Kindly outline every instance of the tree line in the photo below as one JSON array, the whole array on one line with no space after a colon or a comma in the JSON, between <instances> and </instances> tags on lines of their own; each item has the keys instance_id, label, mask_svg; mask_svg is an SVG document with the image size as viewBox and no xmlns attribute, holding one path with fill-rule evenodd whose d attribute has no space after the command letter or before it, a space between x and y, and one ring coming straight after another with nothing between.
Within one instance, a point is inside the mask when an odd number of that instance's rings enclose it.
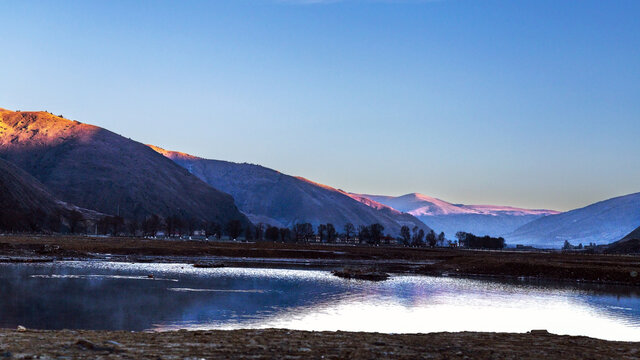
<instances>
[{"instance_id":1,"label":"tree line","mask_svg":"<svg viewBox=\"0 0 640 360\"><path fill-rule=\"evenodd\" d=\"M441 234L436 235L435 231L431 229L428 233L425 233L423 229L419 228L418 226L414 226L412 230L406 225L401 227L400 234L402 241L403 245L408 246L418 247L422 247L429 246L429 247L444 246L446 241L444 232L439 233Z\"/></svg>"},{"instance_id":2,"label":"tree line","mask_svg":"<svg viewBox=\"0 0 640 360\"><path fill-rule=\"evenodd\" d=\"M503 249L506 245L503 237L479 236L465 232L455 233L456 241L447 240L443 231L437 234L432 230L427 231L417 226L411 228L406 225L402 226L397 237L386 234L384 226L378 223L357 226L347 222L340 230L332 223L319 224L316 228L310 223L296 223L290 227L279 227L263 223L244 225L240 220L232 220L224 224L216 222L200 221L176 215L172 215L164 218L156 214L150 215L141 220L127 220L119 216L104 216L96 220L87 220L79 211L72 211L61 214L45 214L41 210L28 215L14 213L8 208L0 214L0 230L12 232L38 232L47 231L56 233L89 234L120 236L135 236L154 237L160 235L167 237L176 237L197 235L220 240L224 235L234 240L242 237L247 241L262 241L304 243L314 242L331 243L343 242L375 245L398 242L407 247L431 247L458 246L467 248L490 249ZM579 247L572 247L565 242L565 249Z\"/></svg>"},{"instance_id":3,"label":"tree line","mask_svg":"<svg viewBox=\"0 0 640 360\"><path fill-rule=\"evenodd\" d=\"M191 236L197 233L207 238L213 237L219 239L226 235L232 239L243 238L247 241L273 241L302 243L315 242L331 243L344 242L375 245L393 242L397 239L386 233L384 226L378 223L357 226L352 223L347 223L340 229L331 223L320 224L315 227L310 223L296 223L290 227L279 227L262 223L247 225L238 220L232 220L224 224L216 222L198 221L177 215L162 217L156 214L150 215L141 220L129 220L119 216L104 216L95 221L85 219L81 213L74 211L66 219L66 227L61 232L77 234L90 234L120 236L139 236L150 237L159 236L172 237ZM417 244L422 240L417 240L413 242ZM420 234L424 234L424 230L420 230Z\"/></svg>"},{"instance_id":4,"label":"tree line","mask_svg":"<svg viewBox=\"0 0 640 360\"><path fill-rule=\"evenodd\" d=\"M502 249L506 246L504 238L500 237L497 238L486 235L481 237L470 233L462 232L457 232L456 237L458 241L460 247L472 248L477 249Z\"/></svg>"},{"instance_id":5,"label":"tree line","mask_svg":"<svg viewBox=\"0 0 640 360\"><path fill-rule=\"evenodd\" d=\"M28 232L52 232L57 233L69 230L65 225L63 220L67 215L58 211L51 213L47 213L40 209L26 212L19 209L15 209L10 207L2 207L0 214L0 231L13 233Z\"/></svg>"},{"instance_id":6,"label":"tree line","mask_svg":"<svg viewBox=\"0 0 640 360\"><path fill-rule=\"evenodd\" d=\"M394 238L384 234L384 226L378 223L356 226L351 223L346 223L340 232L333 223L319 224L316 228L310 223L295 223L291 228L285 227L277 227L267 224L259 223L253 226L254 232L245 235L246 240L264 241L262 240L300 243L319 242L333 243L342 242L356 242L362 244L380 244L384 242L390 242Z\"/></svg>"}]
</instances>

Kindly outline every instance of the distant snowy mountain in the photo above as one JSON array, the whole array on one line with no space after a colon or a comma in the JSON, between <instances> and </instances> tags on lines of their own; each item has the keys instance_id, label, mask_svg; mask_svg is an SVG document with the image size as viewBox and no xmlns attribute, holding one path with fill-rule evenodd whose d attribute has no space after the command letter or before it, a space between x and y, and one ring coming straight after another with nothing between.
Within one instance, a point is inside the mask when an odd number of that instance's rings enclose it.
<instances>
[{"instance_id":1,"label":"distant snowy mountain","mask_svg":"<svg viewBox=\"0 0 640 360\"><path fill-rule=\"evenodd\" d=\"M575 246L579 243L587 244L593 242L597 244L607 244L621 239L640 225L640 193L635 193L598 202L582 208L542 218L524 225L506 237L508 243L528 243L550 247L561 247L566 239Z\"/></svg>"},{"instance_id":2,"label":"distant snowy mountain","mask_svg":"<svg viewBox=\"0 0 640 360\"><path fill-rule=\"evenodd\" d=\"M316 226L322 223L332 223L341 232L346 223L351 223L356 226L380 223L385 227L385 234L398 236L402 225L407 225L411 228L417 226L428 231L429 227L413 216L367 199L362 199L326 185L320 184L304 178L291 176L258 165L234 163L225 161L205 159L182 153L169 151L150 145L152 149L172 160L208 184L232 195L241 211L247 215L254 223L262 222L277 226L290 226L297 222L308 222Z\"/></svg>"},{"instance_id":3,"label":"distant snowy mountain","mask_svg":"<svg viewBox=\"0 0 640 360\"><path fill-rule=\"evenodd\" d=\"M453 238L458 231L463 231L481 235L501 236L512 232L519 227L532 221L548 215L558 214L558 211L525 209L506 206L484 205L471 205L455 204L421 194L413 193L397 197L378 195L357 195L391 207L397 210L414 215L437 232L444 232L448 238Z\"/></svg>"}]
</instances>

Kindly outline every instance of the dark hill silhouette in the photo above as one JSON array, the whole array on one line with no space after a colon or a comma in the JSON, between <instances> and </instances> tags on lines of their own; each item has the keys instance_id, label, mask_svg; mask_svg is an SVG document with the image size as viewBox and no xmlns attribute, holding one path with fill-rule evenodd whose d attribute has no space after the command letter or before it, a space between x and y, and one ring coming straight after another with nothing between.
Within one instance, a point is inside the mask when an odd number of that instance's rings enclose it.
<instances>
[{"instance_id":1,"label":"dark hill silhouette","mask_svg":"<svg viewBox=\"0 0 640 360\"><path fill-rule=\"evenodd\" d=\"M72 217L78 217L73 221L86 220L96 220L101 214L71 205L54 198L35 178L9 162L0 159L0 231L60 231L67 228Z\"/></svg>"},{"instance_id":2,"label":"dark hill silhouette","mask_svg":"<svg viewBox=\"0 0 640 360\"><path fill-rule=\"evenodd\" d=\"M617 253L621 254L640 253L640 226L630 233L623 238L615 242L608 245L604 246L604 253Z\"/></svg>"}]
</instances>

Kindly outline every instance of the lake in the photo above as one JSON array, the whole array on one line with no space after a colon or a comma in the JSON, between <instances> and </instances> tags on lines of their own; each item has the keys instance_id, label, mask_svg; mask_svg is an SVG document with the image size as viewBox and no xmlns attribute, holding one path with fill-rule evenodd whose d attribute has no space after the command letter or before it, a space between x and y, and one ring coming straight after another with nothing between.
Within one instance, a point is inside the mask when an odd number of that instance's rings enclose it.
<instances>
[{"instance_id":1,"label":"lake","mask_svg":"<svg viewBox=\"0 0 640 360\"><path fill-rule=\"evenodd\" d=\"M417 333L441 331L471 331L526 332L533 329L544 329L557 334L583 335L610 340L640 341L640 289L632 287L612 287L578 284L545 284L520 281L501 281L419 276L393 276L388 281L376 283L335 278L328 271L312 270L226 268L207 269L195 268L189 264L172 264L70 261L38 264L0 264L0 327L13 328L19 325L40 329L172 330L185 329L283 328L304 330L359 331L394 333Z\"/></svg>"}]
</instances>

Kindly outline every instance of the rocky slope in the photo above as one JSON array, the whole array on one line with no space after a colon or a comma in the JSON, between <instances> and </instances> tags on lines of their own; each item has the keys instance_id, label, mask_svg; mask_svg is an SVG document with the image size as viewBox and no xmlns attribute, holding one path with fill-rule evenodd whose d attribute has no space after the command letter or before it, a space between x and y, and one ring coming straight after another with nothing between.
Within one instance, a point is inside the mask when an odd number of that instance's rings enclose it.
<instances>
[{"instance_id":1,"label":"rocky slope","mask_svg":"<svg viewBox=\"0 0 640 360\"><path fill-rule=\"evenodd\" d=\"M248 219L237 209L231 196L213 188L174 163L144 145L101 128L58 117L46 112L16 112L0 109L0 157L10 161L35 177L55 196L64 201L108 214L119 214L126 218L141 218L154 213L163 216L176 215L197 220L208 220L223 223L236 218L248 224Z\"/></svg>"},{"instance_id":2,"label":"rocky slope","mask_svg":"<svg viewBox=\"0 0 640 360\"><path fill-rule=\"evenodd\" d=\"M308 222L316 226L322 223L332 223L339 232L348 221L356 226L380 223L385 227L385 232L397 237L402 225L415 226L428 230L427 226L411 215L402 213L387 206L351 195L343 191L302 178L290 176L258 165L244 164L215 160L204 159L182 153L165 150L154 146L149 147L164 155L213 187L229 193L234 197L239 208L254 222L263 222L278 226L290 226L296 223Z\"/></svg>"},{"instance_id":3,"label":"rocky slope","mask_svg":"<svg viewBox=\"0 0 640 360\"><path fill-rule=\"evenodd\" d=\"M413 193L397 197L378 195L357 195L388 206L397 210L411 214L430 226L437 232L444 232L448 238L453 239L456 232L461 231L469 232L478 235L484 235L501 236L511 232L523 225L544 216L559 213L552 210L538 210L524 209L505 206L483 205L472 205L454 204L418 193Z\"/></svg>"},{"instance_id":4,"label":"rocky slope","mask_svg":"<svg viewBox=\"0 0 640 360\"><path fill-rule=\"evenodd\" d=\"M548 247L561 247L566 239L575 246L579 243L587 244L591 243L606 244L619 240L632 231L640 225L640 193L635 193L598 202L582 208L555 215L548 216L529 223L521 227L506 237L508 242L527 243Z\"/></svg>"}]
</instances>

